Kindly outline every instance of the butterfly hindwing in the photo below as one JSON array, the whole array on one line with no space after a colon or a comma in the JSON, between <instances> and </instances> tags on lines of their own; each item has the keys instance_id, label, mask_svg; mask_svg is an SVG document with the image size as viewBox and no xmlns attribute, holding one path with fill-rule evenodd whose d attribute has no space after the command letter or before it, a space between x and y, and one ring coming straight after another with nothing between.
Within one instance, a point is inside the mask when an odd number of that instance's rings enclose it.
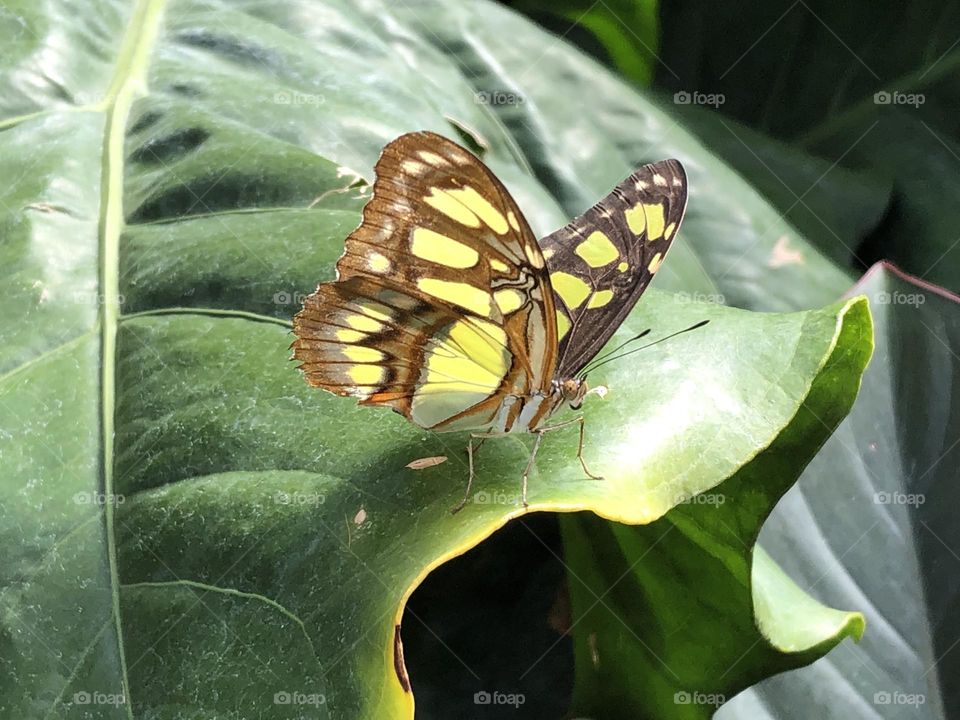
<instances>
[{"instance_id":1,"label":"butterfly hindwing","mask_svg":"<svg viewBox=\"0 0 960 720\"><path fill-rule=\"evenodd\" d=\"M557 372L560 377L573 377L594 357L617 329L653 278L674 238L683 216L687 194L686 175L677 160L665 160L639 169L615 188L608 196L567 225L542 239L540 244L547 262L555 297L559 343Z\"/></svg>"},{"instance_id":2,"label":"butterfly hindwing","mask_svg":"<svg viewBox=\"0 0 960 720\"><path fill-rule=\"evenodd\" d=\"M439 429L482 428L491 422L506 394L526 394L548 388L553 376L556 342L553 302L544 260L533 235L506 189L476 157L440 135L425 132L406 134L386 146L377 164L373 196L364 209L361 225L348 237L335 282L320 285L294 320L294 357L300 360L309 383L339 394L360 396L363 404L389 405L419 425Z\"/></svg>"},{"instance_id":3,"label":"butterfly hindwing","mask_svg":"<svg viewBox=\"0 0 960 720\"><path fill-rule=\"evenodd\" d=\"M463 314L364 277L354 277L340 282L322 284L306 301L295 321L295 357L303 361L301 367L309 384L340 394L360 397L361 404L390 406L424 427L455 428L465 410L473 413L465 425L480 427L491 420L497 408L488 400L504 382L516 381L521 371L514 368L505 331L493 322Z\"/></svg>"}]
</instances>

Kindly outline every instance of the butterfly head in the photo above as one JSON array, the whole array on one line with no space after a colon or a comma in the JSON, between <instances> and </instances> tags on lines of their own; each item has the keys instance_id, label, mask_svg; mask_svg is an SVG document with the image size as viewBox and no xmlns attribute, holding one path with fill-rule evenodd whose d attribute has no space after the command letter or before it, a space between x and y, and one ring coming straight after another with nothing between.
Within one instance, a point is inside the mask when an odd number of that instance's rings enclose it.
<instances>
[{"instance_id":1,"label":"butterfly head","mask_svg":"<svg viewBox=\"0 0 960 720\"><path fill-rule=\"evenodd\" d=\"M589 389L585 378L578 377L563 379L557 383L557 391L562 395L562 401L569 404L570 408L575 410L579 409L582 405L584 397L588 394Z\"/></svg>"}]
</instances>

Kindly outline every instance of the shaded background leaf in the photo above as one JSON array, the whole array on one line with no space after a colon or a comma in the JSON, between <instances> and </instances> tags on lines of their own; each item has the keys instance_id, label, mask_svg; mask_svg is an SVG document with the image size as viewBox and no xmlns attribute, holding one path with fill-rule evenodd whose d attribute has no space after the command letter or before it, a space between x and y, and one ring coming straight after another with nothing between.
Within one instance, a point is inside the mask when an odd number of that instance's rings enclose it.
<instances>
[{"instance_id":1,"label":"shaded background leaf","mask_svg":"<svg viewBox=\"0 0 960 720\"><path fill-rule=\"evenodd\" d=\"M506 4L527 15L555 33L589 52L615 69L618 73L642 86L650 86L657 69L660 32L658 13L659 3L654 0L609 0L600 3L587 0L565 0L561 2L545 3L534 0L512 0Z\"/></svg>"},{"instance_id":2,"label":"shaded background leaf","mask_svg":"<svg viewBox=\"0 0 960 720\"><path fill-rule=\"evenodd\" d=\"M832 163L870 171L880 183L892 184L891 212L874 232L863 236L846 264L857 260L868 265L885 258L930 281L958 290L955 222L952 211L960 196L958 185L957 66L960 61L960 6L956 3L913 2L906 12L900 3L834 4L828 2L779 0L772 3L750 2L731 15L722 7L694 1L675 5L660 15L662 62L654 84L668 91L697 91L724 95L718 112ZM832 225L830 215L821 215L825 223ZM843 237L840 226L830 233Z\"/></svg>"}]
</instances>

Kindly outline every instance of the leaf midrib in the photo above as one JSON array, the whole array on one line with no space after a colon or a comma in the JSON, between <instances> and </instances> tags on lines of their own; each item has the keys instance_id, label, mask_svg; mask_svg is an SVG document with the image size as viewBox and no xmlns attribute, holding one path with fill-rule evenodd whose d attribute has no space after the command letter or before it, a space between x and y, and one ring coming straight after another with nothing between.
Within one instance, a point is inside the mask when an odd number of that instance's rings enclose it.
<instances>
[{"instance_id":1,"label":"leaf midrib","mask_svg":"<svg viewBox=\"0 0 960 720\"><path fill-rule=\"evenodd\" d=\"M113 494L116 339L120 317L119 296L119 241L124 224L123 213L124 145L125 131L134 100L146 87L146 74L149 58L156 41L165 0L137 0L118 53L115 71L104 101L106 120L101 181L101 204L99 228L99 283L104 300L100 308L101 360L100 393L101 415L101 471L104 495ZM113 503L105 503L105 531L110 577L112 609L121 673L121 683L127 717L133 720L132 707L121 619Z\"/></svg>"}]
</instances>

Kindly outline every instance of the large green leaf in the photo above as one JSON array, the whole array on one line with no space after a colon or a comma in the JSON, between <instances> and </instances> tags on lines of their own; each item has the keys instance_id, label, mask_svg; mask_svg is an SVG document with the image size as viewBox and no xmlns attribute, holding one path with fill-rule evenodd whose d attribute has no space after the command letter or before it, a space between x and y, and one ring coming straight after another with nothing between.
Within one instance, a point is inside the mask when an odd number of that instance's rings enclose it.
<instances>
[{"instance_id":1,"label":"large green leaf","mask_svg":"<svg viewBox=\"0 0 960 720\"><path fill-rule=\"evenodd\" d=\"M960 655L956 654L960 633L958 574L960 570L960 529L954 517L957 495L957 467L960 460L960 404L957 397L960 374L960 299L890 267L878 265L854 289L869 296L876 323L876 352L853 410L782 502L761 534L762 543L806 590L840 606L863 607L869 629L862 644L847 648L787 677L771 679L734 700L719 717L756 719L796 717L796 707L809 708L801 715L828 719L955 717L960 710Z\"/></svg>"},{"instance_id":2,"label":"large green leaf","mask_svg":"<svg viewBox=\"0 0 960 720\"><path fill-rule=\"evenodd\" d=\"M0 439L3 462L0 537L5 556L0 633L2 714L27 717L405 717L413 707L395 637L405 601L431 568L474 545L521 512L514 494L528 447L515 438L483 448L476 500L457 517L448 512L464 488L463 437L426 434L400 419L307 389L287 360L288 322L300 293L326 278L364 199L356 177L367 177L380 145L404 130L426 127L455 134L446 117L469 129L541 230L562 221L572 205L605 192L603 177L627 168L615 145L597 147L597 161L618 160L578 182L569 174L559 191L537 181L568 163L552 144L563 113L536 143L528 133L510 134L476 99L476 89L426 39L430 29L378 8L286 2L229 9L204 3L143 1L131 8L118 4L25 6L14 15L15 42L4 47L0 80L0 170L11 182L1 205L6 302L21 311L3 320ZM856 358L830 388L837 409L850 402L870 346L868 314L857 300L806 313L757 315L652 292L622 332L676 329L708 317L712 324L606 373L612 396L586 409L591 434L586 458L607 475L603 483L583 479L573 456L574 428L549 436L532 478L531 511L592 511L608 519L640 524L658 521L680 500L757 466L793 428L841 352ZM855 617L830 613L794 589L763 622L775 642L789 613L829 614L807 646L822 652L858 628ZM732 200L731 189L715 190L705 163L724 181L734 177L685 135L678 140L698 180L703 205ZM543 34L515 17L495 10L483 30L510 63L510 31L544 44ZM772 209L741 183L751 217L725 209L752 240ZM757 281L742 276L732 287L751 305L779 308L807 291L762 300ZM831 287L843 278L814 252L807 267L787 272ZM672 283L703 277L689 248L680 252ZM776 498L745 487L740 502L762 517ZM418 474L404 467L412 458L447 454L450 462ZM630 110L656 126L664 117L635 97ZM567 49L579 74L573 89L597 68ZM737 608L737 624L753 631L748 602ZM812 435L799 441L798 459L816 449ZM708 235L694 211L690 239ZM771 565L760 563L769 583L783 581ZM575 130L599 140L602 125ZM431 19L452 11L430 5ZM619 136L627 146L643 133ZM705 544L704 562L719 548ZM521 158L535 158L533 176Z\"/></svg>"}]
</instances>

